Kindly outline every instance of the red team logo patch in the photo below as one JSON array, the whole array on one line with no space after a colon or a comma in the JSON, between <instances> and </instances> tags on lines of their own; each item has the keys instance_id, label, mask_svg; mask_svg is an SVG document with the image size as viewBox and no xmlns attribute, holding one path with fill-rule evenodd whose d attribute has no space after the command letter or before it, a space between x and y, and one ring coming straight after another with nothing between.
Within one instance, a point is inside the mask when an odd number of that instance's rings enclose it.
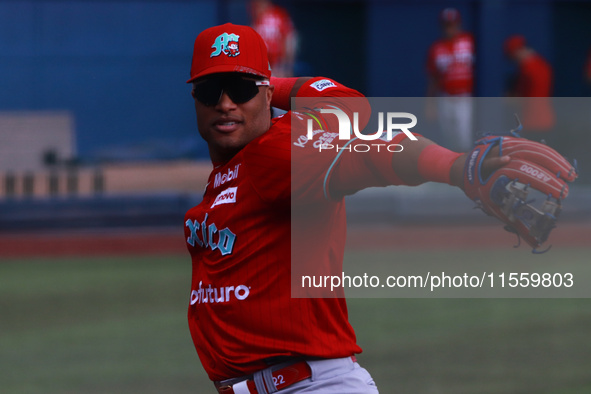
<instances>
[{"instance_id":1,"label":"red team logo patch","mask_svg":"<svg viewBox=\"0 0 591 394\"><path fill-rule=\"evenodd\" d=\"M222 33L216 38L212 47L214 50L210 55L210 57L218 56L223 53L230 57L235 57L240 54L239 47L239 36L233 33L230 34L226 33Z\"/></svg>"}]
</instances>

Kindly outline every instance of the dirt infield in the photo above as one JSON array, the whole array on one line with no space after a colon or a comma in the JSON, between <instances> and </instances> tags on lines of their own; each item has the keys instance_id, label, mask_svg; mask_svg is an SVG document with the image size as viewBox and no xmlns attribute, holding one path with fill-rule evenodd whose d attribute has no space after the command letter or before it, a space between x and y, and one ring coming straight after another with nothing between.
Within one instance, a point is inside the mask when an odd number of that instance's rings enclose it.
<instances>
[{"instance_id":1,"label":"dirt infield","mask_svg":"<svg viewBox=\"0 0 591 394\"><path fill-rule=\"evenodd\" d=\"M519 242L517 236L504 230L502 224L493 223L489 225L413 225L401 227L386 226L382 227L349 226L347 244L350 249L375 248L388 248L409 250L416 249L438 249L442 250L455 249L464 249L511 248ZM562 223L552 231L547 244L563 247L576 247L589 246L591 239L591 223ZM521 247L528 247L523 241Z\"/></svg>"},{"instance_id":2,"label":"dirt infield","mask_svg":"<svg viewBox=\"0 0 591 394\"><path fill-rule=\"evenodd\" d=\"M104 230L69 232L33 233L7 234L0 234L0 259L9 258L53 257L66 256L91 256L177 254L188 253L183 238L183 228L177 229L128 229Z\"/></svg>"},{"instance_id":3,"label":"dirt infield","mask_svg":"<svg viewBox=\"0 0 591 394\"><path fill-rule=\"evenodd\" d=\"M174 228L94 230L71 232L0 234L0 259L18 258L74 256L145 255L188 254L184 241L183 228ZM442 250L489 248L510 248L518 242L516 236L503 230L501 225L433 225L383 226L357 225L349 227L347 245L350 250L371 248L405 250L421 249ZM551 235L549 243L557 247L578 247L589 246L591 231L591 223L562 223Z\"/></svg>"}]
</instances>

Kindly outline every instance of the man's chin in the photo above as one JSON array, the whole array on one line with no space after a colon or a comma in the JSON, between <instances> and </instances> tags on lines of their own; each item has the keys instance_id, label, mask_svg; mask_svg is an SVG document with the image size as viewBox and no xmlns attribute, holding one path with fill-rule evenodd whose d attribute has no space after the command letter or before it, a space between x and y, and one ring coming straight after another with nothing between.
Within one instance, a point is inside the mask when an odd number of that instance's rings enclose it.
<instances>
[{"instance_id":1,"label":"man's chin","mask_svg":"<svg viewBox=\"0 0 591 394\"><path fill-rule=\"evenodd\" d=\"M217 141L217 143L213 144L213 149L217 152L222 156L228 158L232 157L247 145L238 141Z\"/></svg>"}]
</instances>

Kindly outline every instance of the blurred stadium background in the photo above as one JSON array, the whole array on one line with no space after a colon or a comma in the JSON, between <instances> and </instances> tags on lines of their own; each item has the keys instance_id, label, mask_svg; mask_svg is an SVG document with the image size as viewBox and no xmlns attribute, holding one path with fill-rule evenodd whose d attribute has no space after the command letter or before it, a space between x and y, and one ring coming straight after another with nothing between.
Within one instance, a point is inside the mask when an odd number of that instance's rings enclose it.
<instances>
[{"instance_id":1,"label":"blurred stadium background","mask_svg":"<svg viewBox=\"0 0 591 394\"><path fill-rule=\"evenodd\" d=\"M185 210L198 203L210 169L206 147L198 137L187 80L194 38L203 29L224 22L249 24L245 1L126 1L14 1L0 0L0 68L2 84L0 107L0 391L8 393L191 393L212 392L192 345L184 318L190 280L190 261L184 247L182 221ZM572 98L588 116L567 129L556 147L579 159L581 178L574 187L549 256L557 261L586 264L591 236L588 148L591 144L590 85L585 82L582 69L591 43L591 1L511 0L453 1L425 0L308 1L275 1L290 12L300 39L295 74L329 76L372 97L422 97L426 92L425 64L427 47L440 35L437 17L443 7L455 7L462 13L464 28L474 34L477 46L476 97L501 97L514 67L502 54L503 39L514 33L522 34L554 66L554 96ZM552 300L374 300L351 299L351 317L365 351L360 360L371 370L384 393L591 393L588 329L591 319L591 303L586 299ZM400 259L480 260L531 259L527 249L512 250L514 239L482 214L472 210L457 190L430 185L419 188L372 190L352 197L348 206L355 235L370 221L380 219L392 224L392 246L400 248ZM397 244L397 231L413 223L412 233ZM491 244L475 244L464 228L473 230ZM423 239L427 228L431 241Z\"/></svg>"}]
</instances>

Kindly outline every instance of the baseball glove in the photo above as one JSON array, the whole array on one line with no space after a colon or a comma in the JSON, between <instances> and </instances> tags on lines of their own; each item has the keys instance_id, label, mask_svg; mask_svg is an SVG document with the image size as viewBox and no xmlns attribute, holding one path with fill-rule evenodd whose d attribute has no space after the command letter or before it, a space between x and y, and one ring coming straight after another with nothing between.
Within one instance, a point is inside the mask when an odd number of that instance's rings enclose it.
<instances>
[{"instance_id":1,"label":"baseball glove","mask_svg":"<svg viewBox=\"0 0 591 394\"><path fill-rule=\"evenodd\" d=\"M468 154L464 172L464 187L466 195L475 202L484 212L501 220L505 225L505 229L518 235L519 239L523 238L533 249L534 254L548 238L551 231L555 226L560 213L562 200L567 197L569 190L568 183L576 179L578 171L562 155L544 144L517 137L487 136L477 141L473 150ZM509 163L489 174L483 174L482 164L485 157L494 147L498 147L500 155L511 156Z\"/></svg>"}]
</instances>

